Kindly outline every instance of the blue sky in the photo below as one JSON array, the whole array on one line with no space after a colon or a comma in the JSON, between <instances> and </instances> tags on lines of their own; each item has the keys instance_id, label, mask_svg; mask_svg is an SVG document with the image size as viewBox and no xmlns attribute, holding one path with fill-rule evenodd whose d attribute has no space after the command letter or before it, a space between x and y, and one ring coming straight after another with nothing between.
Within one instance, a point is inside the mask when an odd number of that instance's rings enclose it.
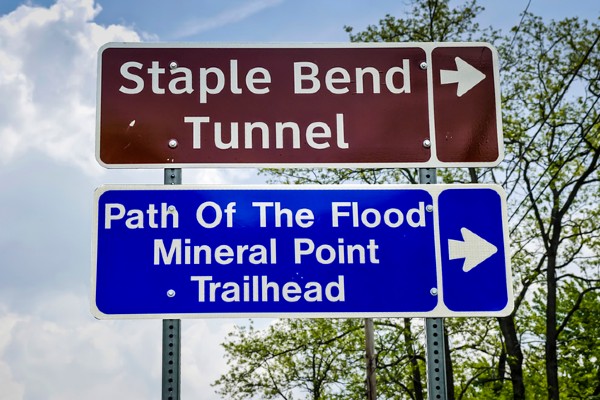
<instances>
[{"instance_id":1,"label":"blue sky","mask_svg":"<svg viewBox=\"0 0 600 400\"><path fill-rule=\"evenodd\" d=\"M347 34L343 31L344 24L360 29L376 22L386 14L400 15L408 9L409 0L377 0L373 1L357 0L228 0L224 1L204 0L180 0L172 2L157 0L105 0L96 2L103 9L93 21L102 25L116 24L126 26L152 39L164 41L298 41L302 42L319 41L347 41ZM532 0L528 10L545 17L557 19L569 15L593 17L600 9L594 0L579 0L568 2L561 0ZM519 13L527 7L529 0L483 0L478 3L486 8L480 17L481 25L507 28L518 23ZM6 0L0 4L0 14L6 14L22 4L45 7L55 4L53 0L20 1ZM454 5L461 1L453 1Z\"/></svg>"},{"instance_id":2,"label":"blue sky","mask_svg":"<svg viewBox=\"0 0 600 400\"><path fill-rule=\"evenodd\" d=\"M349 39L343 25L350 25L359 31L388 14L402 16L409 9L407 0L173 0L47 0L29 1L1 0L0 7L0 189L0 400L148 399L160 397L160 321L95 321L89 311L89 294L92 212L92 193L97 186L107 183L163 183L161 170L105 170L94 159L96 83L96 56L99 46L109 41L284 42L344 42ZM238 320L185 320L183 326L182 390L184 398L218 399L210 385L226 368L220 344ZM600 3L596 0L531 0L529 10L546 18L558 19L569 16L597 19L600 14ZM505 31L517 23L529 0L480 0L486 9L479 18L482 26L492 25ZM183 170L183 183L214 183L239 184L263 182L254 169Z\"/></svg>"}]
</instances>

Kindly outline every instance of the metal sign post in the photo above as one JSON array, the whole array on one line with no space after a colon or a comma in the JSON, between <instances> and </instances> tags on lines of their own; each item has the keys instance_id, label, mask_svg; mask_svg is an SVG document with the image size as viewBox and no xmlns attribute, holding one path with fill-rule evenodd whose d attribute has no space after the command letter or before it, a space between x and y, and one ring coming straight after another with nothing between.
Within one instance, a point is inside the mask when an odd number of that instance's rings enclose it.
<instances>
[{"instance_id":1,"label":"metal sign post","mask_svg":"<svg viewBox=\"0 0 600 400\"><path fill-rule=\"evenodd\" d=\"M444 323L442 318L425 318L426 346L427 388L429 399L444 400L447 398L445 359L444 332ZM436 184L436 168L423 168L419 170L419 184Z\"/></svg>"},{"instance_id":2,"label":"metal sign post","mask_svg":"<svg viewBox=\"0 0 600 400\"><path fill-rule=\"evenodd\" d=\"M180 379L181 373L180 369L181 341L181 319L163 319L162 349L162 400L180 400ZM164 169L164 185L174 185L182 183L182 173L181 169ZM175 293L166 293L171 297Z\"/></svg>"},{"instance_id":3,"label":"metal sign post","mask_svg":"<svg viewBox=\"0 0 600 400\"><path fill-rule=\"evenodd\" d=\"M425 318L426 325L425 329L426 333L427 388L429 399L442 400L447 400L447 390L444 336L444 322L442 318Z\"/></svg>"},{"instance_id":4,"label":"metal sign post","mask_svg":"<svg viewBox=\"0 0 600 400\"><path fill-rule=\"evenodd\" d=\"M376 358L374 338L374 324L372 318L365 318L365 333L366 341L365 339L366 355L366 371L367 393L367 400L376 400Z\"/></svg>"}]
</instances>

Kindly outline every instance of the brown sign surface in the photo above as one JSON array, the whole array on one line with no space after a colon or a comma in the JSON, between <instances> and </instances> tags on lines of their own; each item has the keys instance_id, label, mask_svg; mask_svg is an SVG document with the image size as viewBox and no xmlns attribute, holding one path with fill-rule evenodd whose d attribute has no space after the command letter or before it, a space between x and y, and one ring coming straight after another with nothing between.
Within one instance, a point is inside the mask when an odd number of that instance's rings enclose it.
<instances>
[{"instance_id":1,"label":"brown sign surface","mask_svg":"<svg viewBox=\"0 0 600 400\"><path fill-rule=\"evenodd\" d=\"M107 45L100 49L97 126L97 159L103 166L121 168L151 168L219 166L304 167L397 167L490 166L498 164L503 156L496 51L486 44L383 44L324 46L233 46L223 47L130 43Z\"/></svg>"}]
</instances>

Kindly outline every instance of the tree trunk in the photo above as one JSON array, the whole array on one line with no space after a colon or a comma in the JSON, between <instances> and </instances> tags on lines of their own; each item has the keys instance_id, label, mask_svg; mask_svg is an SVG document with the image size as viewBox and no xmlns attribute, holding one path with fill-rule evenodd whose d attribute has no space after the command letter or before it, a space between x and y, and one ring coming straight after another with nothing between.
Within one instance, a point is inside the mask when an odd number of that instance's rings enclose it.
<instances>
[{"instance_id":1,"label":"tree trunk","mask_svg":"<svg viewBox=\"0 0 600 400\"><path fill-rule=\"evenodd\" d=\"M373 319L369 318L365 318L366 356L366 366L367 400L376 400L376 360L374 340L374 328Z\"/></svg>"},{"instance_id":2,"label":"tree trunk","mask_svg":"<svg viewBox=\"0 0 600 400\"><path fill-rule=\"evenodd\" d=\"M600 396L600 369L598 369L596 375L596 381L599 382L596 387L592 395L593 396Z\"/></svg>"},{"instance_id":3,"label":"tree trunk","mask_svg":"<svg viewBox=\"0 0 600 400\"><path fill-rule=\"evenodd\" d=\"M513 388L513 400L525 400L525 388L523 380L523 356L517 334L513 315L506 317L498 318L498 320L505 343L507 356L507 361L509 365L511 380Z\"/></svg>"},{"instance_id":4,"label":"tree trunk","mask_svg":"<svg viewBox=\"0 0 600 400\"><path fill-rule=\"evenodd\" d=\"M547 245L547 287L546 310L546 341L545 345L546 357L546 373L548 397L549 400L559 400L558 356L557 351L558 328L557 321L557 258L562 228L562 217L563 215L559 209L559 191L552 186L554 205L551 212L551 230L552 234ZM568 209L572 203L573 196L571 200L567 200L563 206L564 210ZM577 193L574 188L572 194Z\"/></svg>"},{"instance_id":5,"label":"tree trunk","mask_svg":"<svg viewBox=\"0 0 600 400\"><path fill-rule=\"evenodd\" d=\"M502 391L504 385L506 372L506 367L507 357L506 350L503 346L498 362L498 368L497 372L498 378L498 382L494 384L494 391L495 395L499 397Z\"/></svg>"},{"instance_id":6,"label":"tree trunk","mask_svg":"<svg viewBox=\"0 0 600 400\"><path fill-rule=\"evenodd\" d=\"M546 318L546 340L545 344L546 360L546 373L548 397L549 400L559 400L558 366L557 355L557 319L556 315L557 299L556 264L556 255L549 252L548 257L547 293Z\"/></svg>"},{"instance_id":7,"label":"tree trunk","mask_svg":"<svg viewBox=\"0 0 600 400\"><path fill-rule=\"evenodd\" d=\"M444 360L445 358L446 376L446 382L447 400L455 400L453 368L448 336L445 324L444 326L444 345L445 355Z\"/></svg>"},{"instance_id":8,"label":"tree trunk","mask_svg":"<svg viewBox=\"0 0 600 400\"><path fill-rule=\"evenodd\" d=\"M411 324L410 318L404 318L404 329L405 349L410 361L411 372L413 385L414 395L414 400L424 400L424 397L422 381L420 370L418 363L418 359L414 351L414 339L412 335Z\"/></svg>"}]
</instances>

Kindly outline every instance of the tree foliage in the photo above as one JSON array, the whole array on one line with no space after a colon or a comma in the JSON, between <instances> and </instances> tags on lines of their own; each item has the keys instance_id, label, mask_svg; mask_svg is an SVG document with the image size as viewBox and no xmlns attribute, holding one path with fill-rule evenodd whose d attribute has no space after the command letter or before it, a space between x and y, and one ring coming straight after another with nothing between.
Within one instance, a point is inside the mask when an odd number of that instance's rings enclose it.
<instances>
[{"instance_id":1,"label":"tree foliage","mask_svg":"<svg viewBox=\"0 0 600 400\"><path fill-rule=\"evenodd\" d=\"M290 400L302 398L308 393L312 399L332 400L345 398L345 387L353 385L356 372L363 368L362 357L361 326L359 320L327 320L283 319L263 330L256 330L253 325L237 327L229 336L228 340L224 345L230 369L228 373L214 383L219 387L218 393L229 399L245 399L258 396L262 399L283 399Z\"/></svg>"},{"instance_id":2,"label":"tree foliage","mask_svg":"<svg viewBox=\"0 0 600 400\"><path fill-rule=\"evenodd\" d=\"M563 288L574 283L588 287L590 297L598 290L598 273L593 267L599 258L594 249L600 229L600 224L593 216L597 214L600 189L600 115L599 111L600 31L598 25L572 18L544 23L540 18L525 12L520 27L513 30L513 36L500 47L503 57L504 110L507 157L504 170L504 184L511 193L511 237L515 251L514 263L519 280L517 314L528 308L521 308L527 297L544 291L543 309L537 308L538 314L544 322L544 349L543 354L546 388L549 399L559 399L561 390L559 360L560 335L571 322L569 313L563 318L559 310L571 301L558 296L570 293Z\"/></svg>"},{"instance_id":3,"label":"tree foliage","mask_svg":"<svg viewBox=\"0 0 600 400\"><path fill-rule=\"evenodd\" d=\"M352 41L463 41L484 40L494 42L500 53L505 161L494 169L449 169L437 171L440 178L448 183L493 182L503 185L508 193L509 219L516 310L508 317L495 319L447 319L450 399L600 399L600 174L600 30L599 23L573 18L550 22L523 11L519 25L506 34L478 26L477 16L483 9L473 0L452 7L449 0L414 0L408 13L399 18L389 15L359 33L346 26ZM363 333L361 320L281 320L266 330L239 327L224 344L231 370L216 382L220 393L231 399L267 398L365 399ZM406 319L375 319L376 332L378 399L426 399L423 321ZM333 184L356 182L371 184L416 183L416 171L400 169L267 169L260 171L272 182L296 184L312 183Z\"/></svg>"}]
</instances>

